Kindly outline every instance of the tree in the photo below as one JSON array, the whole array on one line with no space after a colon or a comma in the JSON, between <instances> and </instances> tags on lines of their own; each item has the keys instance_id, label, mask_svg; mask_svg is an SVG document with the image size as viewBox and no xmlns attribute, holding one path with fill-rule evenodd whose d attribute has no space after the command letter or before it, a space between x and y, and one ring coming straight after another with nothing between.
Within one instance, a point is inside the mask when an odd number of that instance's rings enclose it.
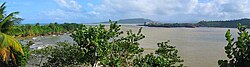
<instances>
[{"instance_id":1,"label":"tree","mask_svg":"<svg viewBox=\"0 0 250 67\"><path fill-rule=\"evenodd\" d=\"M18 56L15 56L15 57L17 61L16 61L18 66L25 67L28 62L30 58L31 53L30 50L30 46L35 43L31 41L28 41L27 44L24 44L22 45L23 53L22 55L20 52L16 51L13 53Z\"/></svg>"},{"instance_id":2,"label":"tree","mask_svg":"<svg viewBox=\"0 0 250 67\"><path fill-rule=\"evenodd\" d=\"M28 36L33 36L34 34L33 30L33 26L30 24L25 24L25 26L24 30L26 31L25 35Z\"/></svg>"},{"instance_id":3,"label":"tree","mask_svg":"<svg viewBox=\"0 0 250 67\"><path fill-rule=\"evenodd\" d=\"M250 64L250 40L249 35L246 29L248 27L244 26L240 25L242 24L238 24L238 28L239 32L238 33L239 37L237 37L237 41L234 41L234 38L230 37L232 36L230 32L230 30L229 28L225 35L226 39L228 43L226 47L225 45L225 54L226 52L228 59L229 57L229 61L227 60L219 60L218 63L220 67L250 67L249 62Z\"/></svg>"},{"instance_id":4,"label":"tree","mask_svg":"<svg viewBox=\"0 0 250 67\"><path fill-rule=\"evenodd\" d=\"M0 30L2 33L6 33L13 28L14 24L20 23L20 21L24 20L15 16L18 14L20 13L18 12L12 12L9 14L4 14L6 13L5 8L6 8L5 3L5 1L0 7L0 23L1 21L0 26Z\"/></svg>"},{"instance_id":5,"label":"tree","mask_svg":"<svg viewBox=\"0 0 250 67\"><path fill-rule=\"evenodd\" d=\"M70 66L71 67L78 66L82 64L84 63L79 61L83 60L82 54L83 56L84 54L80 49L79 51L80 47L79 46L75 46L71 44L68 42L59 42L58 41L57 46L53 47L50 48L51 52L49 52L49 55L51 55L45 58L47 58L47 62L42 64L44 65L42 66L48 67L50 66L55 67L59 66L60 67ZM59 55L62 54L64 55Z\"/></svg>"},{"instance_id":6,"label":"tree","mask_svg":"<svg viewBox=\"0 0 250 67\"><path fill-rule=\"evenodd\" d=\"M144 38L146 37L141 33L142 28L141 27L137 33L133 33L132 30L127 31L126 34L127 32L126 36L122 36L114 37L111 38L112 41L107 46L109 50L104 54L105 57L99 61L101 61L101 64L110 66L115 67L123 66L126 67L132 66L132 61L136 55L137 55L143 52L145 50L142 48L138 46L140 45L138 41L139 41ZM114 28L116 24L115 22L114 26Z\"/></svg>"},{"instance_id":7,"label":"tree","mask_svg":"<svg viewBox=\"0 0 250 67\"><path fill-rule=\"evenodd\" d=\"M19 56L18 55L13 53L16 51L21 53L19 54L23 54L23 52L21 44L18 42L20 41L18 41L14 38L13 37L0 32L0 43L1 41L0 46L0 52L1 62L4 66L8 66L8 64L13 64L17 65L15 56ZM10 62L12 63L9 63Z\"/></svg>"},{"instance_id":8,"label":"tree","mask_svg":"<svg viewBox=\"0 0 250 67\"><path fill-rule=\"evenodd\" d=\"M52 51L53 47L51 46L46 47L44 48L31 51L31 54L34 54L30 56L32 57L31 58L34 60L31 60L30 64L37 66L42 66L43 63L41 62L45 61L42 59L46 58L47 60ZM62 54L56 53L54 54L60 55ZM47 63L46 65L48 65ZM53 54L53 56L54 56L54 55Z\"/></svg>"},{"instance_id":9,"label":"tree","mask_svg":"<svg viewBox=\"0 0 250 67\"><path fill-rule=\"evenodd\" d=\"M35 26L40 26L40 23L36 23Z\"/></svg>"},{"instance_id":10,"label":"tree","mask_svg":"<svg viewBox=\"0 0 250 67\"><path fill-rule=\"evenodd\" d=\"M1 66L11 66L9 65L14 64L14 66L17 66L16 60L15 56L19 56L18 55L13 53L16 51L21 53L19 54L23 54L23 51L20 43L16 39L11 36L5 34L3 33L7 33L8 30L13 27L14 23L16 23L19 21L16 19L19 19L14 16L20 12L13 12L7 15L6 15L4 10L5 10L6 7L4 2L0 7L0 55L1 59L0 62Z\"/></svg>"},{"instance_id":11,"label":"tree","mask_svg":"<svg viewBox=\"0 0 250 67\"><path fill-rule=\"evenodd\" d=\"M177 55L178 51L179 50L176 50L174 46L171 46L167 44L170 41L165 41L167 42L163 42L156 44L158 45L158 49L155 52L156 55L155 55L152 53L145 55L144 57L140 55L136 56L136 57L133 61L133 66L138 67L171 67L175 65L177 64L175 63L179 63L184 61L183 60L179 58L181 57ZM178 65L181 67L184 65L182 64Z\"/></svg>"},{"instance_id":12,"label":"tree","mask_svg":"<svg viewBox=\"0 0 250 67\"><path fill-rule=\"evenodd\" d=\"M87 64L92 64L90 65L95 66L97 65L97 61L99 61L103 58L108 56L104 55L111 51L108 47L110 44L109 40L113 40L110 38L118 37L122 32L120 30L120 26L116 23L112 23L110 19L111 25L110 23L110 28L107 30L106 30L104 25L95 26L91 26L87 27L84 25L83 25L78 29L74 32L73 32L71 36L80 48L84 50L81 51L84 51L85 55L83 55Z\"/></svg>"}]
</instances>

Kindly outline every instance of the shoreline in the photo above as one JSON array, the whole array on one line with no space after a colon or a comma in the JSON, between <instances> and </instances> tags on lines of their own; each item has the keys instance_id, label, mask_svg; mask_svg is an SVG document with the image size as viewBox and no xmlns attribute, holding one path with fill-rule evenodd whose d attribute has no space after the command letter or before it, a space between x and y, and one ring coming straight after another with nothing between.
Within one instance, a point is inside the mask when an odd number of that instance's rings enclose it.
<instances>
[{"instance_id":1,"label":"shoreline","mask_svg":"<svg viewBox=\"0 0 250 67\"><path fill-rule=\"evenodd\" d=\"M238 28L232 27L206 27L204 26L194 27L180 26L155 26L141 25L135 25L140 27L144 26L142 27L149 27L162 28L225 28L236 29ZM249 29L250 29L250 28L246 28Z\"/></svg>"},{"instance_id":2,"label":"shoreline","mask_svg":"<svg viewBox=\"0 0 250 67\"><path fill-rule=\"evenodd\" d=\"M25 37L19 36L15 36L13 37L19 40L20 39L28 39L36 37L44 37L56 35L56 36L61 35L70 34L72 33L63 33L59 34L52 34L42 35L30 36L23 36Z\"/></svg>"}]
</instances>

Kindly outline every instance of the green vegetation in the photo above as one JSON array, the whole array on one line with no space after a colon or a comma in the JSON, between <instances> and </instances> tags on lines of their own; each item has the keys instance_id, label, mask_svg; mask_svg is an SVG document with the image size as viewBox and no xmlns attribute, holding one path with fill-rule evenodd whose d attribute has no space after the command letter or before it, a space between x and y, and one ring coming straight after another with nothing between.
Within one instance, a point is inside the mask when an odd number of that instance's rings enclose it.
<instances>
[{"instance_id":1,"label":"green vegetation","mask_svg":"<svg viewBox=\"0 0 250 67\"><path fill-rule=\"evenodd\" d=\"M229 61L227 60L219 60L218 63L221 67L250 67L249 62L250 64L250 38L248 33L246 29L248 27L244 26L241 26L241 24L238 24L238 28L239 32L238 33L239 37L237 37L237 41L234 41L234 38L231 37L230 30L227 31L225 35L227 42L228 40L228 44L229 45L225 46L225 54L226 52L228 59L229 57Z\"/></svg>"},{"instance_id":2,"label":"green vegetation","mask_svg":"<svg viewBox=\"0 0 250 67\"><path fill-rule=\"evenodd\" d=\"M12 65L16 66L18 63L16 62L16 58L15 58L16 56L24 54L22 48L21 44L14 38L10 36L3 33L0 33L0 56L1 58L0 63L1 61L0 65L3 66L10 66L8 65L12 66ZM18 52L21 54L16 54L13 52Z\"/></svg>"},{"instance_id":3,"label":"green vegetation","mask_svg":"<svg viewBox=\"0 0 250 67\"><path fill-rule=\"evenodd\" d=\"M219 21L201 21L196 24L197 26L202 27L216 27L231 28L237 28L237 24L240 23L240 24L250 26L250 22L249 24L250 20L250 19L244 18L243 19L233 20Z\"/></svg>"},{"instance_id":4,"label":"green vegetation","mask_svg":"<svg viewBox=\"0 0 250 67\"><path fill-rule=\"evenodd\" d=\"M152 67L150 66L155 67L171 67L175 65L177 63L178 63L185 61L180 59L180 56L177 55L178 51L179 50L176 50L174 46L171 46L167 44L169 41L165 42L159 43L156 45L158 45L158 49L155 52L156 56L151 53L152 54L148 54L143 57L144 56L138 55L133 61L134 63L132 64L136 67ZM180 64L179 67L183 67L183 64Z\"/></svg>"},{"instance_id":5,"label":"green vegetation","mask_svg":"<svg viewBox=\"0 0 250 67\"><path fill-rule=\"evenodd\" d=\"M70 23L59 24L55 23L51 23L47 25L41 25L38 23L34 24L36 25L27 24L23 25L18 25L13 28L10 31L6 32L7 34L20 37L33 36L38 36L42 35L42 36L46 35L57 34L55 35L66 33L72 32L82 24Z\"/></svg>"},{"instance_id":6,"label":"green vegetation","mask_svg":"<svg viewBox=\"0 0 250 67\"><path fill-rule=\"evenodd\" d=\"M155 27L182 27L193 28L197 26L193 23L164 23L150 22L146 23L146 21L144 25L140 25L142 26Z\"/></svg>"},{"instance_id":7,"label":"green vegetation","mask_svg":"<svg viewBox=\"0 0 250 67\"><path fill-rule=\"evenodd\" d=\"M54 47L50 46L47 47L43 48L44 49L34 50L29 53L34 54L29 57L33 60L30 60L30 64L32 65L41 67L42 66L42 62L43 62L49 57L51 57L48 55L52 54L52 48ZM59 54L57 53L54 53L58 55L58 57L63 58L65 57L59 57L64 55L61 55L61 53ZM70 53L72 52L66 51L64 52L68 52ZM72 56L74 55L69 54ZM63 48L66 49L68 48ZM68 44L67 42L66 44ZM45 65L47 65L46 63Z\"/></svg>"},{"instance_id":8,"label":"green vegetation","mask_svg":"<svg viewBox=\"0 0 250 67\"><path fill-rule=\"evenodd\" d=\"M56 66L63 67L69 66L71 67L75 67L84 63L82 62L85 58L83 57L84 53L84 52L79 49L82 49L78 46L71 45L70 43L66 42L61 42L57 43L57 46L53 47L49 48L51 49L45 48L50 51L46 54L50 56L43 56L47 58L47 62L43 63L43 66L48 67L58 67Z\"/></svg>"},{"instance_id":9,"label":"green vegetation","mask_svg":"<svg viewBox=\"0 0 250 67\"><path fill-rule=\"evenodd\" d=\"M11 12L10 14L6 14L5 7L6 9L5 3L3 3L0 7L0 55L1 59L0 62L0 66L17 66L21 63L16 62L21 60L18 60L21 58L17 58L18 56L23 55L24 55L24 53L21 45L19 41L18 41L13 37L9 35L5 34L7 32L11 30L9 29L12 29L14 24L19 22L20 20L21 19L14 16L20 12Z\"/></svg>"},{"instance_id":10,"label":"green vegetation","mask_svg":"<svg viewBox=\"0 0 250 67\"><path fill-rule=\"evenodd\" d=\"M31 50L30 52L30 46L35 43L31 42L33 41L30 41L26 44L22 44L22 46L23 54L19 53L21 52L16 52L15 50L14 55L18 55L14 57L17 59L17 61L16 59L17 65L18 66L25 67L28 62L30 59L31 52L30 54Z\"/></svg>"},{"instance_id":11,"label":"green vegetation","mask_svg":"<svg viewBox=\"0 0 250 67\"><path fill-rule=\"evenodd\" d=\"M250 26L250 19L244 18L245 19L234 20L218 21L201 21L197 23L166 23L150 22L145 22L144 25L138 25L141 26L156 27L185 27L189 28L200 27L215 27L230 28L237 28L237 24L240 23L243 25L245 25Z\"/></svg>"}]
</instances>

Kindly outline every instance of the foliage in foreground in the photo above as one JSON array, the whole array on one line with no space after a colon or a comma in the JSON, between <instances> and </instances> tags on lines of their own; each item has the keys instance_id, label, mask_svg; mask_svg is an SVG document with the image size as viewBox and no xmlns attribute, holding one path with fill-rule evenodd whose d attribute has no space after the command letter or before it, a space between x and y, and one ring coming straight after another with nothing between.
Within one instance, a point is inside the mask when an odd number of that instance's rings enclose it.
<instances>
[{"instance_id":1,"label":"foliage in foreground","mask_svg":"<svg viewBox=\"0 0 250 67\"><path fill-rule=\"evenodd\" d=\"M152 53L145 55L144 57L140 55L137 56L135 60L134 58L134 63L132 64L136 67L152 67L150 66L155 67L170 67L175 65L173 64L179 63L185 61L180 59L180 56L177 55L178 51L179 50L176 50L174 46L172 46L168 45L168 42L170 41L165 41L167 42L163 42L156 44L158 45L158 49L155 52L156 55L155 55ZM180 64L179 67L182 67L183 65L184 64Z\"/></svg>"},{"instance_id":2,"label":"foliage in foreground","mask_svg":"<svg viewBox=\"0 0 250 67\"><path fill-rule=\"evenodd\" d=\"M49 62L44 63L43 66L47 67L51 66L54 67L61 66L59 67L64 67L68 66L73 67L71 66L75 67L75 66L83 64L83 63L77 61L81 61L84 60L82 56L84 54L81 50L80 52L80 48L78 46L74 46L67 42L59 42L58 41L57 46L51 48L51 52L49 52L49 55L51 55L47 57L47 61Z\"/></svg>"},{"instance_id":3,"label":"foliage in foreground","mask_svg":"<svg viewBox=\"0 0 250 67\"><path fill-rule=\"evenodd\" d=\"M48 58L46 57L51 57L49 55L51 54L52 50L53 47L51 46L47 46L49 47L46 47L42 49L35 50L31 51L31 54L30 59L33 59L31 60L30 60L29 64L36 66L37 66L41 67L43 63L41 63L45 61L43 60ZM63 54L55 53L59 55L58 56L62 55ZM66 52L68 52L67 50Z\"/></svg>"},{"instance_id":4,"label":"foliage in foreground","mask_svg":"<svg viewBox=\"0 0 250 67\"><path fill-rule=\"evenodd\" d=\"M44 66L79 66L83 65L92 66L109 66L113 67L126 66L124 67L133 66L153 66L151 67L160 66L174 66L174 64L179 62L183 62L177 54L178 51L172 46L167 45L167 42L159 43L158 46L159 47L156 51L156 55L150 54L146 55L145 57L141 56L141 55L144 50L143 48L139 47L139 41L145 37L141 32L141 27L137 33L134 33L130 30L125 33L127 34L123 34L123 31L120 30L120 25L117 25L117 22L113 23L114 22L110 21L111 22L110 27L106 29L104 25L85 27L87 26L83 26L76 30L71 36L77 44L71 44L66 42L58 43L58 45L54 47L47 52L45 53L48 53L46 57L44 57L48 59L46 63L44 63ZM149 60L149 59L153 59L154 60ZM35 50L38 51L39 53L39 50Z\"/></svg>"},{"instance_id":5,"label":"foliage in foreground","mask_svg":"<svg viewBox=\"0 0 250 67\"><path fill-rule=\"evenodd\" d=\"M0 66L18 66L22 63L18 61L22 61L19 59L23 57L21 57L19 58L20 55L24 55L25 53L23 51L21 43L18 41L13 37L9 35L5 34L8 30L9 32L11 28L12 29L15 23L19 23L22 19L15 16L20 12L11 12L10 14L6 14L5 7L6 9L5 3L3 3L0 7L0 59L1 57L0 62Z\"/></svg>"},{"instance_id":6,"label":"foliage in foreground","mask_svg":"<svg viewBox=\"0 0 250 67\"><path fill-rule=\"evenodd\" d=\"M0 30L2 33L6 33L12 29L15 23L16 24L20 23L20 21L24 20L16 16L17 14L18 16L19 12L12 12L8 14L7 14L5 10L6 8L5 3L6 5L5 1L0 7Z\"/></svg>"},{"instance_id":7,"label":"foliage in foreground","mask_svg":"<svg viewBox=\"0 0 250 67\"><path fill-rule=\"evenodd\" d=\"M23 54L22 54L19 52L15 51L14 54L18 56L15 56L15 58L17 59L16 63L17 61L17 66L25 67L28 62L30 59L30 53L31 55L30 50L30 46L35 43L31 41L28 41L27 44L22 44L22 46Z\"/></svg>"},{"instance_id":8,"label":"foliage in foreground","mask_svg":"<svg viewBox=\"0 0 250 67\"><path fill-rule=\"evenodd\" d=\"M248 27L244 26L241 26L241 24L238 24L238 28L239 32L238 33L239 37L237 37L237 41L234 41L234 38L231 37L230 30L227 31L225 35L226 39L228 42L227 46L225 46L225 54L226 52L228 59L229 57L229 61L227 60L219 60L218 63L220 67L250 67L249 62L250 64L250 40L249 35L246 29Z\"/></svg>"},{"instance_id":9,"label":"foliage in foreground","mask_svg":"<svg viewBox=\"0 0 250 67\"><path fill-rule=\"evenodd\" d=\"M132 60L133 56L139 53L143 52L143 49L138 46L139 45L138 41L145 37L141 33L140 34L141 28L137 34L132 33L132 31L127 31L127 35L123 37L119 36L124 32L120 30L120 25L117 25L117 22L113 23L110 21L111 23L108 30L106 30L104 25L102 25L91 27L93 26L88 27L84 26L80 28L80 29L73 33L72 33L71 37L76 41L78 46L80 46L83 50L85 54L84 56L86 64L91 64L92 66L96 66L98 61L100 61L100 64L105 65L114 66L119 65L126 66L131 64L132 63L128 63Z\"/></svg>"},{"instance_id":10,"label":"foliage in foreground","mask_svg":"<svg viewBox=\"0 0 250 67\"><path fill-rule=\"evenodd\" d=\"M18 41L14 38L13 37L0 32L0 55L1 59L0 61L2 65L3 63L3 66L13 65L17 65L15 56L22 55L23 53L23 52L20 42ZM18 52L21 54L14 54L14 52Z\"/></svg>"}]
</instances>

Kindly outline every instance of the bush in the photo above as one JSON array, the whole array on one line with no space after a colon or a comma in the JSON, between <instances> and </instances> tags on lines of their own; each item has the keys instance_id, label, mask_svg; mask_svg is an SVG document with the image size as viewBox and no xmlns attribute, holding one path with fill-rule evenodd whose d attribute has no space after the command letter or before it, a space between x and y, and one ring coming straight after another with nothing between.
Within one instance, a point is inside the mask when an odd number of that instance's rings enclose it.
<instances>
[{"instance_id":1,"label":"bush","mask_svg":"<svg viewBox=\"0 0 250 67\"><path fill-rule=\"evenodd\" d=\"M84 63L80 61L84 60L82 56L83 54L81 50L80 52L80 48L77 46L71 45L70 43L66 42L59 42L58 41L57 46L51 48L53 49L49 50L51 51L49 54L48 58L47 56L47 62L42 65L46 67L52 66L53 67L59 67L57 66L62 67L71 66L75 66L83 64Z\"/></svg>"},{"instance_id":2,"label":"bush","mask_svg":"<svg viewBox=\"0 0 250 67\"><path fill-rule=\"evenodd\" d=\"M28 62L30 58L31 53L30 52L30 47L33 43L34 45L34 42L30 41L29 40L27 44L24 44L22 45L23 53L22 55L20 52L16 52L15 50L14 54L19 55L14 57L17 59L17 65L23 67L25 67Z\"/></svg>"},{"instance_id":3,"label":"bush","mask_svg":"<svg viewBox=\"0 0 250 67\"><path fill-rule=\"evenodd\" d=\"M225 45L225 54L226 52L228 59L229 57L229 61L227 60L219 60L218 63L220 67L250 67L249 62L250 64L250 40L249 35L246 29L248 27L244 26L240 25L242 24L238 24L238 28L239 32L238 33L239 37L237 37L237 41L234 41L234 38L232 38L230 33L230 29L226 32L225 36L228 43L226 47Z\"/></svg>"},{"instance_id":4,"label":"bush","mask_svg":"<svg viewBox=\"0 0 250 67\"><path fill-rule=\"evenodd\" d=\"M132 31L127 31L127 35L125 37L119 36L124 33L120 29L120 25L117 25L117 22L114 22L114 23L110 20L111 25L110 23L109 29L105 29L105 27L104 25L94 26L88 26L90 27L83 26L78 29L73 33L72 33L71 37L76 41L78 46L80 46L80 47L85 54L83 55L85 60L86 64L90 64L93 66L94 66L98 65L97 61L101 62L98 64L102 65L117 66L127 66L131 64L131 59L137 54L143 52L143 49L139 47L139 45L138 41L144 38L145 36L139 32L141 31L141 28L137 34L132 33Z\"/></svg>"},{"instance_id":5,"label":"bush","mask_svg":"<svg viewBox=\"0 0 250 67\"><path fill-rule=\"evenodd\" d=\"M169 41L165 42L163 42L156 44L158 45L158 49L155 52L156 55L155 55L152 53L148 54L145 56L144 57L140 55L137 56L135 60L134 58L133 65L136 67L171 67L175 65L177 63L183 62L184 61L179 58L181 57L177 55L178 51L179 50L176 50L174 46L171 46L167 44ZM182 64L178 65L181 67L184 65Z\"/></svg>"}]
</instances>

